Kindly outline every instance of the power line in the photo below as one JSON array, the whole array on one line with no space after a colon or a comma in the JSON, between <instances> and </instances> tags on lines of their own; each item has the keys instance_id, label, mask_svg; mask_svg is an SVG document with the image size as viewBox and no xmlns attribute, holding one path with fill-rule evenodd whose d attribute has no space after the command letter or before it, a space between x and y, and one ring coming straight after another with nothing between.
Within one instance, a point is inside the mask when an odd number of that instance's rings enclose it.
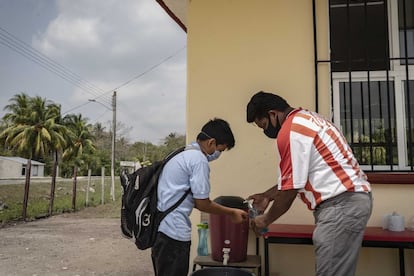
<instances>
[{"instance_id":1,"label":"power line","mask_svg":"<svg viewBox=\"0 0 414 276\"><path fill-rule=\"evenodd\" d=\"M85 80L77 74L68 69L59 63L50 58L32 47L9 32L4 29L0 27L0 43L23 56L47 70L52 73L67 81L93 96L101 98L104 90L89 82ZM101 99L108 104L110 104L109 96L107 99Z\"/></svg>"},{"instance_id":2,"label":"power line","mask_svg":"<svg viewBox=\"0 0 414 276\"><path fill-rule=\"evenodd\" d=\"M86 102L71 108L63 112L62 115L64 115L72 111L80 108L88 104L90 104L89 100L88 102Z\"/></svg>"},{"instance_id":3,"label":"power line","mask_svg":"<svg viewBox=\"0 0 414 276\"><path fill-rule=\"evenodd\" d=\"M181 48L173 54L163 59L163 60L156 64L148 68L148 69L132 78L126 81L113 89L109 90L100 96L102 96L111 93L114 91L118 91L121 87L123 87L127 85L133 81L145 75L156 68L177 55L184 49L187 47L185 46L184 46ZM98 97L94 99L98 99L100 97Z\"/></svg>"},{"instance_id":4,"label":"power line","mask_svg":"<svg viewBox=\"0 0 414 276\"><path fill-rule=\"evenodd\" d=\"M78 75L62 65L32 47L9 32L4 29L0 27L0 39L2 39L4 43L3 44L13 50L21 54L36 60L51 69L55 70L81 85L88 89L93 91L102 93L104 91L91 83L84 80Z\"/></svg>"},{"instance_id":5,"label":"power line","mask_svg":"<svg viewBox=\"0 0 414 276\"><path fill-rule=\"evenodd\" d=\"M93 96L92 100L100 103L109 109L106 105L112 105L112 99L107 94L111 93L129 84L133 81L145 75L180 53L187 46L184 46L174 53L165 58L156 64L150 67L143 72L130 79L113 89L106 91L85 80L77 74L32 47L9 32L0 26L0 43L30 60L40 66L52 73L67 81ZM90 103L92 101L88 100L88 102L75 106L64 112L63 115L77 109ZM96 100L100 98L100 102Z\"/></svg>"},{"instance_id":6,"label":"power line","mask_svg":"<svg viewBox=\"0 0 414 276\"><path fill-rule=\"evenodd\" d=\"M148 69L141 73L129 80L120 85L112 90L110 91L117 91L122 87L127 85L133 81L143 76L156 68L164 63L168 60L179 54L182 50L186 48L186 46L185 46L181 48L173 54L165 58L158 63L148 68Z\"/></svg>"},{"instance_id":7,"label":"power line","mask_svg":"<svg viewBox=\"0 0 414 276\"><path fill-rule=\"evenodd\" d=\"M100 119L110 110L105 110L104 112L92 120L91 119L91 124L97 123L99 119Z\"/></svg>"},{"instance_id":8,"label":"power line","mask_svg":"<svg viewBox=\"0 0 414 276\"><path fill-rule=\"evenodd\" d=\"M163 60L156 64L148 68L148 69L134 77L115 88L106 92L100 96L97 97L93 99L95 101L102 96L107 95L105 94L113 93L113 91L117 91L120 90L118 89L127 85L133 81L145 75L156 68L175 56L179 54L182 50L186 48L186 46L185 46L181 48L173 54L163 59ZM79 108L85 105L90 103L90 101L74 107L70 109L63 114L65 114L69 112Z\"/></svg>"}]
</instances>

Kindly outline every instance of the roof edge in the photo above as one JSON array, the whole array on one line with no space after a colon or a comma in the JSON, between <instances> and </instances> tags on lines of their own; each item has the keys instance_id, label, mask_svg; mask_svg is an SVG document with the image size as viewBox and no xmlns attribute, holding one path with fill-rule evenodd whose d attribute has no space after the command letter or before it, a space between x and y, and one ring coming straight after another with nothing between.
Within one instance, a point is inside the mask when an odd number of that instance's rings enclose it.
<instances>
[{"instance_id":1,"label":"roof edge","mask_svg":"<svg viewBox=\"0 0 414 276\"><path fill-rule=\"evenodd\" d=\"M163 0L156 0L156 1L167 13L187 34L187 29L185 25L182 22L169 8L164 2Z\"/></svg>"}]
</instances>

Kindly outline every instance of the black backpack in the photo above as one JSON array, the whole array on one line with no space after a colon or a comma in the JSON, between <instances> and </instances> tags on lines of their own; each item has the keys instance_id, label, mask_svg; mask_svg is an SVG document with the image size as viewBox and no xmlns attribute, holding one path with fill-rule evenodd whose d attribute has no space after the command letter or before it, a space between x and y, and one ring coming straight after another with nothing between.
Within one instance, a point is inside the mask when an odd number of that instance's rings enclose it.
<instances>
[{"instance_id":1,"label":"black backpack","mask_svg":"<svg viewBox=\"0 0 414 276\"><path fill-rule=\"evenodd\" d=\"M170 159L185 149L185 147L181 147L168 155L167 157L160 161L156 161L151 165L140 168L131 174L123 172L120 177L123 190L122 198L121 217L121 229L124 236L129 239L134 238L137 248L143 250L152 247L155 241L157 234L159 225L165 216L181 204L190 191L190 189L172 206L164 212L158 211L157 204L158 199L157 194L158 180L164 166Z\"/></svg>"}]
</instances>

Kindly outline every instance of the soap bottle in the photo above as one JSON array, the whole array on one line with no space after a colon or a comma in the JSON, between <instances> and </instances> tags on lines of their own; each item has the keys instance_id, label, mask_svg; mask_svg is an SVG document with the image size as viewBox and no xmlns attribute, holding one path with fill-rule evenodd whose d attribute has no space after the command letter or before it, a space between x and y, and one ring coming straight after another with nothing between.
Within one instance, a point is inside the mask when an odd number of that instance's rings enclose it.
<instances>
[{"instance_id":1,"label":"soap bottle","mask_svg":"<svg viewBox=\"0 0 414 276\"><path fill-rule=\"evenodd\" d=\"M247 200L247 198L244 202L248 207L248 214L250 219L253 219L261 213L257 210L257 209L253 207L253 203L252 200ZM262 229L260 233L260 234L264 234L268 232L268 228L267 227L263 229Z\"/></svg>"},{"instance_id":2,"label":"soap bottle","mask_svg":"<svg viewBox=\"0 0 414 276\"><path fill-rule=\"evenodd\" d=\"M203 222L203 223L197 225L198 229L198 235L199 239L198 243L197 252L198 256L207 256L208 254L207 236L208 232L208 224L207 222Z\"/></svg>"}]
</instances>

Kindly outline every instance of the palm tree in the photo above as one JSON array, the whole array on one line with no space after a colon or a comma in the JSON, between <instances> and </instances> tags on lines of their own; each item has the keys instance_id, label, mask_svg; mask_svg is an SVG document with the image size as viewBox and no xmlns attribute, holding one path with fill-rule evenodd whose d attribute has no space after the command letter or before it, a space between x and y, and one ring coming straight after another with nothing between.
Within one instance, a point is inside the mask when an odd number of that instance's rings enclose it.
<instances>
[{"instance_id":1,"label":"palm tree","mask_svg":"<svg viewBox=\"0 0 414 276\"><path fill-rule=\"evenodd\" d=\"M51 216L53 212L54 201L55 193L56 181L57 173L57 169L59 161L59 153L62 153L64 148L67 144L69 133L69 129L62 125L61 110L60 106L53 106L57 109L55 111L58 115L55 122L54 127L51 132L51 137L50 150L53 157L53 162L52 175L50 195L49 210L49 216Z\"/></svg>"},{"instance_id":2,"label":"palm tree","mask_svg":"<svg viewBox=\"0 0 414 276\"><path fill-rule=\"evenodd\" d=\"M26 219L26 212L30 182L31 166L31 150L28 149L28 138L27 131L24 131L29 127L25 124L29 117L30 108L29 107L30 98L24 93L16 95L8 101L11 102L3 108L9 112L4 115L3 120L6 125L5 129L1 132L0 136L4 144L13 148L24 157L28 157L26 168L26 175L24 195L22 215L23 219Z\"/></svg>"},{"instance_id":3,"label":"palm tree","mask_svg":"<svg viewBox=\"0 0 414 276\"><path fill-rule=\"evenodd\" d=\"M28 114L30 110L29 106L30 104L30 98L27 94L23 93L22 93L14 95L9 101L11 103L7 105L4 108L4 110L10 111L4 115L3 120L6 124L12 124L25 123L28 116Z\"/></svg>"},{"instance_id":4,"label":"palm tree","mask_svg":"<svg viewBox=\"0 0 414 276\"><path fill-rule=\"evenodd\" d=\"M93 141L94 137L91 133L89 125L87 125L87 120L83 118L81 114L77 115L70 114L64 117L63 120L64 125L68 127L71 131L69 136L68 136L70 140L67 148L63 154L63 159L73 162L74 166L73 175L73 185L72 208L75 212L76 209L76 200L77 178L78 168L84 164L88 159L88 155L95 153L95 146L93 145Z\"/></svg>"},{"instance_id":5,"label":"palm tree","mask_svg":"<svg viewBox=\"0 0 414 276\"><path fill-rule=\"evenodd\" d=\"M31 170L31 160L36 159L38 160L46 155L51 148L53 143L64 143L61 126L55 122L60 115L60 107L52 102L37 96L32 98L23 93L20 93L9 100L10 104L5 107L9 112L4 115L3 119L6 124L6 129L0 133L0 138L8 145L18 153L27 158L27 166L25 186L23 205L22 216L24 220L26 219L28 198L29 193Z\"/></svg>"}]
</instances>

